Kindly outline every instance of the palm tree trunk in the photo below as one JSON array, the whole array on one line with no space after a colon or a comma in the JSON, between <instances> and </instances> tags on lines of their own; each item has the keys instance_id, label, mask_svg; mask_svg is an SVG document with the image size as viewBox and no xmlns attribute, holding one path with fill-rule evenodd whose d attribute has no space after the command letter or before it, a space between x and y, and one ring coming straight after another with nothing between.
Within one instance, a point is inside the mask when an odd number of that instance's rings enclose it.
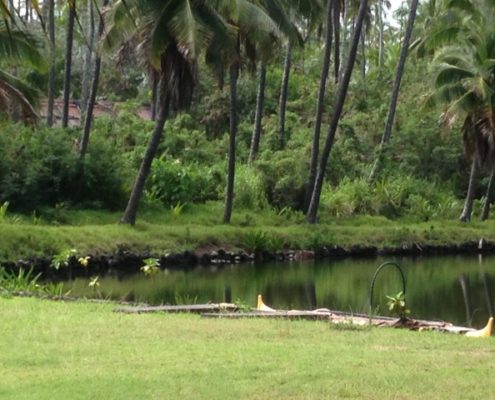
<instances>
[{"instance_id":1,"label":"palm tree trunk","mask_svg":"<svg viewBox=\"0 0 495 400\"><path fill-rule=\"evenodd\" d=\"M54 14L55 4L55 0L48 0L48 30L50 46L50 64L47 100L48 100L47 109L47 125L51 127L53 124L55 93L55 61L55 19Z\"/></svg>"},{"instance_id":2,"label":"palm tree trunk","mask_svg":"<svg viewBox=\"0 0 495 400\"><path fill-rule=\"evenodd\" d=\"M311 152L308 182L306 190L305 203L305 209L308 208L313 190L317 172L319 152L321 125L322 123L326 85L329 73L332 39L332 0L327 1L326 35L325 40L325 49L323 59L323 64L320 77L320 81L317 104Z\"/></svg>"},{"instance_id":3,"label":"palm tree trunk","mask_svg":"<svg viewBox=\"0 0 495 400\"><path fill-rule=\"evenodd\" d=\"M489 181L485 198L485 201L481 216L481 220L484 221L488 219L490 211L491 204L493 199L493 189L495 185L495 166L494 166L490 175L490 177Z\"/></svg>"},{"instance_id":4,"label":"palm tree trunk","mask_svg":"<svg viewBox=\"0 0 495 400\"><path fill-rule=\"evenodd\" d=\"M156 120L157 108L158 108L157 99L158 95L159 73L153 68L152 67L151 74L152 81L151 84L152 88L151 109L151 120L154 121Z\"/></svg>"},{"instance_id":5,"label":"palm tree trunk","mask_svg":"<svg viewBox=\"0 0 495 400\"><path fill-rule=\"evenodd\" d=\"M80 102L81 112L81 117L80 121L82 125L86 119L86 115L92 87L94 67L93 58L95 51L95 28L94 7L93 0L88 0L88 16L87 27L88 33L86 37L87 46L84 51L83 65L84 65L82 77Z\"/></svg>"},{"instance_id":6,"label":"palm tree trunk","mask_svg":"<svg viewBox=\"0 0 495 400\"><path fill-rule=\"evenodd\" d=\"M469 222L471 218L473 206L475 192L476 188L477 170L478 170L476 161L477 160L473 159L471 169L468 187L468 191L466 196L465 203L463 210L459 219L462 222Z\"/></svg>"},{"instance_id":7,"label":"palm tree trunk","mask_svg":"<svg viewBox=\"0 0 495 400\"><path fill-rule=\"evenodd\" d=\"M345 101L350 80L354 66L365 15L367 10L367 0L361 0L352 39L347 64L338 91L334 108L333 114L330 125L317 174L309 208L307 214L307 219L309 223L316 223L316 220L325 172L330 154L335 138L336 132Z\"/></svg>"},{"instance_id":8,"label":"palm tree trunk","mask_svg":"<svg viewBox=\"0 0 495 400\"><path fill-rule=\"evenodd\" d=\"M279 104L279 146L281 150L285 147L286 137L285 128L285 124L286 108L288 96L288 87L290 75L291 63L292 47L292 43L288 40L287 46L284 64L284 69L280 93Z\"/></svg>"},{"instance_id":9,"label":"palm tree trunk","mask_svg":"<svg viewBox=\"0 0 495 400\"><path fill-rule=\"evenodd\" d=\"M370 184L373 184L377 178L384 154L384 150L390 141L400 89L401 82L403 74L412 32L414 25L418 3L418 0L412 0L409 13L407 25L402 45L394 82L389 107L387 118L378 153L369 178Z\"/></svg>"},{"instance_id":10,"label":"palm tree trunk","mask_svg":"<svg viewBox=\"0 0 495 400\"><path fill-rule=\"evenodd\" d=\"M348 6L345 6L343 12L342 19L343 23L342 24L342 36L340 56L341 60L348 58L349 38L348 14ZM342 77L342 71L339 64L338 76L335 79L336 83L340 81Z\"/></svg>"},{"instance_id":11,"label":"palm tree trunk","mask_svg":"<svg viewBox=\"0 0 495 400\"><path fill-rule=\"evenodd\" d=\"M248 161L250 164L253 163L257 156L259 145L261 133L261 129L264 106L265 93L266 81L266 66L265 62L261 62L260 66L259 75L259 81L256 106L255 119L253 130L251 143L249 156Z\"/></svg>"},{"instance_id":12,"label":"palm tree trunk","mask_svg":"<svg viewBox=\"0 0 495 400\"><path fill-rule=\"evenodd\" d=\"M167 100L162 101L161 105L152 135L151 136L134 185L123 216L120 223L133 225L135 224L138 207L144 190L145 183L150 171L153 160L157 152L163 133L164 125L167 117L169 105L168 96L163 92L164 88L162 88L161 97L162 99L167 98Z\"/></svg>"},{"instance_id":13,"label":"palm tree trunk","mask_svg":"<svg viewBox=\"0 0 495 400\"><path fill-rule=\"evenodd\" d=\"M361 35L361 69L362 77L363 81L365 81L366 75L366 46L365 39L366 33L365 35L365 30L362 30Z\"/></svg>"},{"instance_id":14,"label":"palm tree trunk","mask_svg":"<svg viewBox=\"0 0 495 400\"><path fill-rule=\"evenodd\" d=\"M380 73L383 68L384 62L384 34L383 11L383 0L378 0L377 10L378 16L378 30L379 38L378 36L379 44L378 65Z\"/></svg>"},{"instance_id":15,"label":"palm tree trunk","mask_svg":"<svg viewBox=\"0 0 495 400\"><path fill-rule=\"evenodd\" d=\"M334 8L333 11L333 18L334 40L334 80L337 85L339 80L340 68L340 23L341 5L340 0L335 0L333 3Z\"/></svg>"},{"instance_id":16,"label":"palm tree trunk","mask_svg":"<svg viewBox=\"0 0 495 400\"><path fill-rule=\"evenodd\" d=\"M71 73L72 55L73 39L74 29L76 0L73 0L73 4L69 6L69 11L67 27L66 45L65 66L64 79L63 102L62 125L64 128L68 126L69 112L70 89L71 81Z\"/></svg>"},{"instance_id":17,"label":"palm tree trunk","mask_svg":"<svg viewBox=\"0 0 495 400\"><path fill-rule=\"evenodd\" d=\"M93 116L93 112L96 101L97 92L99 83L100 70L101 66L101 57L97 52L94 67L92 84L89 98L84 121L84 127L81 139L80 150L80 157L82 160L85 156L87 150L91 128L91 124ZM99 25L98 30L98 38L102 38L101 37L104 31L104 20L100 17ZM102 6L105 7L109 4L109 0L103 0Z\"/></svg>"},{"instance_id":18,"label":"palm tree trunk","mask_svg":"<svg viewBox=\"0 0 495 400\"><path fill-rule=\"evenodd\" d=\"M235 63L230 68L230 127L229 144L228 173L223 221L226 223L230 223L233 208L234 186L235 175L236 153L237 118L237 82L239 71L239 64Z\"/></svg>"}]
</instances>

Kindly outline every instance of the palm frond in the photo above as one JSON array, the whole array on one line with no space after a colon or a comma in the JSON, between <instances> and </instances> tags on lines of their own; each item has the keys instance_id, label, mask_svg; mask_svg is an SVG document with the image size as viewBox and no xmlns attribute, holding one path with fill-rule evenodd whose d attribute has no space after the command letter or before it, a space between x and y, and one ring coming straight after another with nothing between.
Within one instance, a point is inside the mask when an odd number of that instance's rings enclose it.
<instances>
[{"instance_id":1,"label":"palm frond","mask_svg":"<svg viewBox=\"0 0 495 400\"><path fill-rule=\"evenodd\" d=\"M43 46L42 41L34 35L26 31L22 31L18 29L13 29L4 21L0 21L0 59L11 59L29 63L33 67L37 69L42 70L47 68L47 62L40 51Z\"/></svg>"},{"instance_id":2,"label":"palm frond","mask_svg":"<svg viewBox=\"0 0 495 400\"><path fill-rule=\"evenodd\" d=\"M17 78L0 70L0 110L6 110L7 112L11 112L15 110L19 110L23 121L34 123L38 117L34 109L33 104L35 104L39 96L38 92L22 82Z\"/></svg>"}]
</instances>

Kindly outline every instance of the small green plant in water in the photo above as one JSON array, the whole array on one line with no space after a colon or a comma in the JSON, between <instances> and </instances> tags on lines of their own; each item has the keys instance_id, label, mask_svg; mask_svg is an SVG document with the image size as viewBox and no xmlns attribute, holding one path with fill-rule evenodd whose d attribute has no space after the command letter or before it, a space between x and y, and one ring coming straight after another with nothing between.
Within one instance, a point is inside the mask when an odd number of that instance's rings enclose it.
<instances>
[{"instance_id":1,"label":"small green plant in water","mask_svg":"<svg viewBox=\"0 0 495 400\"><path fill-rule=\"evenodd\" d=\"M159 260L156 258L148 258L143 260L144 264L140 269L146 276L150 276L155 274L159 272L160 268Z\"/></svg>"},{"instance_id":2,"label":"small green plant in water","mask_svg":"<svg viewBox=\"0 0 495 400\"><path fill-rule=\"evenodd\" d=\"M405 320L408 314L410 314L410 310L406 307L405 294L401 291L393 296L386 296L388 300L387 305L390 312L400 318L400 320Z\"/></svg>"},{"instance_id":3,"label":"small green plant in water","mask_svg":"<svg viewBox=\"0 0 495 400\"><path fill-rule=\"evenodd\" d=\"M76 256L77 254L77 250L75 249L67 249L69 250L65 250L54 256L51 262L51 267L57 270L68 267L71 258Z\"/></svg>"}]
</instances>

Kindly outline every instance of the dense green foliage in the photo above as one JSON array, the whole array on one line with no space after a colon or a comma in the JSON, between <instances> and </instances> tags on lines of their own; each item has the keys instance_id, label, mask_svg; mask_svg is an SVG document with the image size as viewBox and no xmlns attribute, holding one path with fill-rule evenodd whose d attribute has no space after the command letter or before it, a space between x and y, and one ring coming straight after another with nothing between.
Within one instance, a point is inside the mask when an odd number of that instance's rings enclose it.
<instances>
[{"instance_id":1,"label":"dense green foliage","mask_svg":"<svg viewBox=\"0 0 495 400\"><path fill-rule=\"evenodd\" d=\"M473 23L465 23L467 16L483 27L488 24L492 9L484 4L486 18L464 8L463 4L450 5L424 4L419 10L413 48L403 78L391 143L385 149L383 165L376 184L369 185L367 181L382 133L407 10L405 6L397 12L399 27L386 22L381 40L374 30L366 31L331 154L320 203L320 221L355 215L378 215L393 219L405 217L423 221L438 218L454 218L460 213L468 185L469 162L463 154L462 132L466 138L466 127L454 119L453 104L448 104L448 128L442 101L424 101L433 84L450 92L450 101L457 88L446 78L445 63L453 60L453 50L471 54L476 43L468 40L473 31ZM74 126L65 130L45 127L41 120L36 126L26 127L3 118L0 128L0 204L8 201L12 210L29 214L50 208L67 207L122 210L132 188L155 123L147 119L150 107L153 61L164 54L157 41L151 48L153 55L145 67L138 62L149 44L134 35L115 55L98 48L103 58L99 87L100 100L107 100L104 113L95 119L87 155L82 159L79 154L81 128ZM233 211L273 209L275 213L305 212L307 205L308 173L323 46L322 35L311 29L319 23L320 2L307 1L291 11L305 40L304 46L294 46L285 123L286 138L284 148L280 147L278 110L285 55L253 35L239 53L241 72L237 85L237 171ZM185 38L187 29L198 29L181 20L176 32L164 21L168 33L197 52L197 59L188 59L199 73L191 107L181 113L171 112L145 187L144 206L181 207L225 198L229 123L229 91L219 82L219 70L230 64L211 66L211 59L203 57L201 42ZM90 12L80 4L77 11L80 24L76 35L72 76L71 98L82 99L89 83L86 63L91 22ZM257 98L257 81L253 62L261 55L267 66L267 73L260 148L254 164L247 165ZM2 60L0 66L44 93L48 84L48 72L42 69L34 71L29 62L14 68L14 61L31 58L19 55ZM328 128L338 87L333 79L329 79L324 107L322 133ZM104 43L114 39L113 33L127 33L126 17L117 4L116 15L109 12L109 34ZM41 35L38 15L47 11L33 6L25 27L35 38ZM57 44L55 55L56 91L61 92L63 78L63 51ZM270 18L270 30L275 20L286 37L291 37L284 15L272 16L268 3L258 2ZM483 178L474 193L479 205L485 201L488 178ZM245 16L233 13L232 21L251 35ZM60 26L66 23L68 6L56 13L55 25ZM452 35L446 35L445 17L452 10ZM147 1L136 1L132 6L147 16ZM19 30L19 18L5 7L4 18L12 18ZM370 24L379 25L377 10L372 7ZM234 10L222 3L217 10L222 16ZM456 48L447 37L467 38ZM489 58L491 29L483 41ZM349 43L350 33L342 32L341 46ZM63 30L56 30L56 43L64 41ZM490 173L490 163L482 166L482 177ZM155 35L143 21L143 31ZM475 93L494 90L483 86ZM492 68L488 62L485 73L491 73ZM281 35L274 44L284 44ZM282 2L286 10L294 5ZM46 111L44 104L39 110L43 115ZM199 19L204 9L197 9Z\"/></svg>"},{"instance_id":2,"label":"dense green foliage","mask_svg":"<svg viewBox=\"0 0 495 400\"><path fill-rule=\"evenodd\" d=\"M397 120L393 148L381 179L375 187L370 188L365 180L373 159L383 117L383 88L389 77L377 78L373 81L356 80L335 148L328 173L329 181L323 193L321 210L324 215L346 216L360 214L383 215L392 218L405 215L426 219L433 217L455 217L460 210L461 198L467 184L467 164L463 159L460 140L457 134L443 134L436 121L437 110L409 113L410 108L420 110L422 105L417 94L427 91L427 82L423 85L417 81L427 67L420 63L409 69ZM118 105L117 117L104 116L97 118L82 176L78 168L77 129L66 131L41 127L31 128L4 122L0 131L2 172L0 179L0 202L9 200L14 209L30 212L39 208L66 202L76 206L98 205L112 209L122 207L144 149L151 125L134 114L141 103L134 101ZM270 65L267 92L267 106L259 160L251 167L239 167L235 202L237 206L255 209L266 207L302 209L306 185L314 101L314 88L318 70L310 64L319 50L316 45L297 55L296 67L309 71L304 75L295 75L289 98L287 128L289 139L285 150L278 150L275 100L278 96L281 65ZM199 96L189 113L180 114L165 124L165 137L160 146L160 156L154 161L147 187L147 200L161 202L167 207L182 203L192 203L221 199L223 195L227 130L228 120L222 113L226 106L219 89L204 98ZM238 156L241 163L246 162L248 155L254 104L253 77L245 73L239 83L240 118ZM214 83L205 70L201 92L212 89ZM366 91L359 90L365 83Z\"/></svg>"}]
</instances>

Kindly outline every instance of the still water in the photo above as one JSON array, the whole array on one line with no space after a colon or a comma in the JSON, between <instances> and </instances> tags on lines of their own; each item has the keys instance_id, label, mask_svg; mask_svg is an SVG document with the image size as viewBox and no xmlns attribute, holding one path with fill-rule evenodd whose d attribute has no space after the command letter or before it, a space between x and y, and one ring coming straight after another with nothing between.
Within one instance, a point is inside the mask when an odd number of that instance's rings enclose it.
<instances>
[{"instance_id":1,"label":"still water","mask_svg":"<svg viewBox=\"0 0 495 400\"><path fill-rule=\"evenodd\" d=\"M162 271L148 278L142 274L126 277L99 277L99 288L88 287L89 279L79 279L66 283L65 291L71 289L71 295L108 298L157 304L177 304L219 302L230 299L254 307L258 293L262 294L266 303L274 308L285 309L304 309L327 308L352 312L369 312L369 284L377 267L385 261L393 261L399 264L404 271L407 282L406 293L407 305L413 318L449 321L458 324L479 327L485 324L489 315L493 315L495 287L495 256L483 257L448 256L450 257L350 259L305 262L252 264L198 269L191 271ZM374 291L373 304L380 314L387 316L386 295L394 295L402 289L400 274L393 268L385 268L377 278Z\"/></svg>"}]
</instances>

